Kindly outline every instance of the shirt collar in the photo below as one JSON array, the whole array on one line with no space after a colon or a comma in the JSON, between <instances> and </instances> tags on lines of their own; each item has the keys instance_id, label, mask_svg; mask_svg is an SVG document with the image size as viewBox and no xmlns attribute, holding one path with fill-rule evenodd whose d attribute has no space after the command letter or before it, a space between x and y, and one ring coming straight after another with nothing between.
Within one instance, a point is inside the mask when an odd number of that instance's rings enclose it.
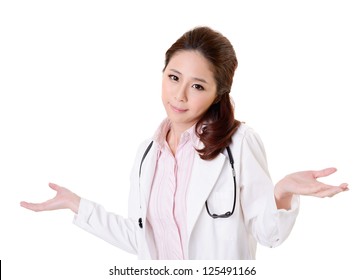
<instances>
[{"instance_id":1,"label":"shirt collar","mask_svg":"<svg viewBox=\"0 0 364 280\"><path fill-rule=\"evenodd\" d=\"M166 138L167 134L171 127L171 123L169 119L167 117L160 125L157 130L153 138L155 142L160 147L158 148L163 148L166 142ZM194 147L198 147L200 140L195 131L196 124L192 126L184 132L182 133L180 141L181 143L184 142L191 140Z\"/></svg>"}]
</instances>

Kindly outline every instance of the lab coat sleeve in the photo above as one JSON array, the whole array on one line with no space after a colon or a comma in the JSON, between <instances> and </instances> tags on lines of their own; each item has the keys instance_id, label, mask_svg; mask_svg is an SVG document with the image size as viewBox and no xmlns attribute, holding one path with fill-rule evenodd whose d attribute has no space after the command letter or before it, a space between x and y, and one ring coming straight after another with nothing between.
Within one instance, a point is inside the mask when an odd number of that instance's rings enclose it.
<instances>
[{"instance_id":1,"label":"lab coat sleeve","mask_svg":"<svg viewBox=\"0 0 364 280\"><path fill-rule=\"evenodd\" d=\"M137 253L137 244L135 224L131 219L127 219L113 213L106 211L101 205L83 198L81 198L79 209L73 220L74 224L111 244L120 248L130 253L135 254Z\"/></svg>"},{"instance_id":2,"label":"lab coat sleeve","mask_svg":"<svg viewBox=\"0 0 364 280\"><path fill-rule=\"evenodd\" d=\"M138 241L138 232L140 232L138 221L139 216L140 218L139 208L139 204L136 203L136 200L139 196L138 191L139 189L136 184L135 178L138 178L138 173L140 161L145 149L151 141L148 139L141 144L135 158L131 174L131 187L129 197L129 213L128 218L106 211L103 206L81 197L80 205L77 213L74 217L73 223L76 225L111 244L120 248L127 252L137 255L140 245Z\"/></svg>"},{"instance_id":3,"label":"lab coat sleeve","mask_svg":"<svg viewBox=\"0 0 364 280\"><path fill-rule=\"evenodd\" d=\"M274 185L270 177L267 164L266 156L263 144L258 134L253 129L248 128L242 141L241 174L242 189L241 194L241 206L243 210L245 223L250 232L257 241L262 245L270 247L275 247L281 244L289 235L294 225L299 209L299 196L293 196L290 210L277 209L274 194Z\"/></svg>"}]
</instances>

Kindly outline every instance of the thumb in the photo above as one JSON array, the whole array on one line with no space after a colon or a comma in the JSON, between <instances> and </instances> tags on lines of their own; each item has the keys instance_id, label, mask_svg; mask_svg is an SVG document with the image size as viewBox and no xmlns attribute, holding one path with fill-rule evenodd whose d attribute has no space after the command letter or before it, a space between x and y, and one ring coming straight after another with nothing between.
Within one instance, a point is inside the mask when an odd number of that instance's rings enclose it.
<instances>
[{"instance_id":1,"label":"thumb","mask_svg":"<svg viewBox=\"0 0 364 280\"><path fill-rule=\"evenodd\" d=\"M336 168L332 167L328 168L326 168L318 171L314 171L313 174L315 178L325 177L330 175L336 172L337 170Z\"/></svg>"},{"instance_id":2,"label":"thumb","mask_svg":"<svg viewBox=\"0 0 364 280\"><path fill-rule=\"evenodd\" d=\"M49 185L50 188L58 192L61 187L58 185L50 182Z\"/></svg>"}]
</instances>

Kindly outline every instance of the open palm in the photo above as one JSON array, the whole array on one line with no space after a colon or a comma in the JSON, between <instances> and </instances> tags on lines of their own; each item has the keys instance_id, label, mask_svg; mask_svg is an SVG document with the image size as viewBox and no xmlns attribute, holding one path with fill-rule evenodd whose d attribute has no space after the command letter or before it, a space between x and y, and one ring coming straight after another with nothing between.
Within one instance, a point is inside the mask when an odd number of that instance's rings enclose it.
<instances>
[{"instance_id":1,"label":"open palm","mask_svg":"<svg viewBox=\"0 0 364 280\"><path fill-rule=\"evenodd\" d=\"M63 209L70 209L74 212L77 213L78 208L80 200L80 197L75 194L66 188L60 186L53 183L49 183L50 188L56 191L55 197L49 200L45 201L41 203L31 203L23 201L19 204L23 207L36 212Z\"/></svg>"}]
</instances>

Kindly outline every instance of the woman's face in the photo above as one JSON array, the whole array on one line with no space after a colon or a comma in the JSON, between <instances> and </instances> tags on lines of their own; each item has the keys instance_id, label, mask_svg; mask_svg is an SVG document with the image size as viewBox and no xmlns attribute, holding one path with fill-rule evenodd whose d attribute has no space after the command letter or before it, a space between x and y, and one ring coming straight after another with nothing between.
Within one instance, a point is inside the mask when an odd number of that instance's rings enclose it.
<instances>
[{"instance_id":1,"label":"woman's face","mask_svg":"<svg viewBox=\"0 0 364 280\"><path fill-rule=\"evenodd\" d=\"M208 60L203 57L198 51L181 51L174 54L170 60L163 74L162 85L162 100L168 116L173 126L179 126L181 129L186 130L196 123L213 103L216 97L216 83L211 69L212 67Z\"/></svg>"}]
</instances>

